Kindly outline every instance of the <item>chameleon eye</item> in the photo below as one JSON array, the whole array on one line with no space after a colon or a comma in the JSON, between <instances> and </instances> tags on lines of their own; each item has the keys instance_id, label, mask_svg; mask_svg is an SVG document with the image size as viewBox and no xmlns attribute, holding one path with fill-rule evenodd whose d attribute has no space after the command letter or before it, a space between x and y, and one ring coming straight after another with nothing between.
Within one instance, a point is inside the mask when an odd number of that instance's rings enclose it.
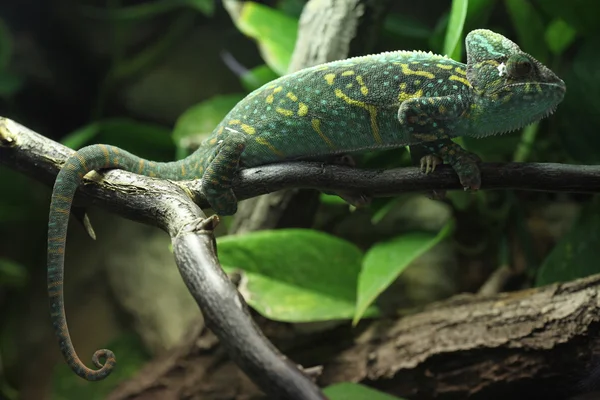
<instances>
[{"instance_id":1,"label":"chameleon eye","mask_svg":"<svg viewBox=\"0 0 600 400\"><path fill-rule=\"evenodd\" d=\"M519 78L528 76L533 70L533 65L531 61L526 56L522 55L515 55L510 57L507 61L507 71L510 76L515 78Z\"/></svg>"}]
</instances>

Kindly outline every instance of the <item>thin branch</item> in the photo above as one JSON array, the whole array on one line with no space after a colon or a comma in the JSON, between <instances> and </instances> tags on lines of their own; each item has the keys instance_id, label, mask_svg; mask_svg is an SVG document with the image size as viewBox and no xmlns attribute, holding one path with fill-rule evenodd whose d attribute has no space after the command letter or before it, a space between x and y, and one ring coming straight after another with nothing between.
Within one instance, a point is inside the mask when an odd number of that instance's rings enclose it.
<instances>
[{"instance_id":1,"label":"thin branch","mask_svg":"<svg viewBox=\"0 0 600 400\"><path fill-rule=\"evenodd\" d=\"M434 173L426 175L417 168L411 167L382 170L367 170L313 162L286 162L241 170L233 184L236 196L242 200L288 188L310 188L330 191L335 190L357 192L373 197L387 197L409 192L421 192L444 189L449 190L461 188L458 178L450 166L440 165ZM480 167L482 176L482 189L509 189L554 192L593 193L600 192L600 165L575 165L552 163L482 163ZM0 117L0 163L52 186L61 164L73 151L9 119ZM118 170L112 170L105 173L99 185L85 185L86 189L78 191L85 194L97 203L103 189L111 188L126 193L137 179L135 174ZM200 180L174 182L191 195L200 207L209 208L202 193ZM138 220L135 212L125 216ZM147 224L153 221L144 220Z\"/></svg>"},{"instance_id":2,"label":"thin branch","mask_svg":"<svg viewBox=\"0 0 600 400\"><path fill-rule=\"evenodd\" d=\"M284 398L294 400L320 400L324 398L317 386L295 365L282 355L262 333L251 317L245 303L220 266L214 244L213 229L218 221L216 217L207 218L184 189L172 182L132 174L110 171L110 179L100 181L98 185L85 185L81 190L92 203L96 203L127 218L157 226L169 233L173 242L175 259L180 272L188 288L204 314L207 326L212 330L242 370L266 393L275 398ZM51 183L61 164L72 151L8 119L0 119L0 163L12 167L46 183Z\"/></svg>"}]
</instances>

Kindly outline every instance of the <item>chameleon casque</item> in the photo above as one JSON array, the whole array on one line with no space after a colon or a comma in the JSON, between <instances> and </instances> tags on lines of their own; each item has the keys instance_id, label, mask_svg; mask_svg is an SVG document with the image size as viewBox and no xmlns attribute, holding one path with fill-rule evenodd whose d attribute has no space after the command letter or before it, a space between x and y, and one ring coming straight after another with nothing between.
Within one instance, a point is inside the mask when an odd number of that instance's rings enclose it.
<instances>
[{"instance_id":1,"label":"chameleon casque","mask_svg":"<svg viewBox=\"0 0 600 400\"><path fill-rule=\"evenodd\" d=\"M113 146L93 145L82 148L67 160L57 176L50 206L48 242L48 286L52 322L65 360L76 374L88 380L99 380L108 376L117 361L110 350L97 350L92 359L98 370L87 368L75 353L67 327L63 297L64 255L68 220L74 195L85 174L93 170L117 168L144 175L173 180L201 179L206 199L217 214L230 215L237 211L237 201L232 188L232 180L239 169L288 160L323 158L385 148L419 145L427 154L420 165L434 168L439 159L453 167L465 189L478 189L481 182L477 156L467 152L450 140L458 136L483 137L515 130L549 115L564 98L565 83L551 71L502 35L482 29L470 32L466 38L467 65L443 56L419 51L395 51L346 59L312 67L281 77L254 91L236 105L197 150L186 158L175 162L157 163L145 160Z\"/></svg>"}]
</instances>

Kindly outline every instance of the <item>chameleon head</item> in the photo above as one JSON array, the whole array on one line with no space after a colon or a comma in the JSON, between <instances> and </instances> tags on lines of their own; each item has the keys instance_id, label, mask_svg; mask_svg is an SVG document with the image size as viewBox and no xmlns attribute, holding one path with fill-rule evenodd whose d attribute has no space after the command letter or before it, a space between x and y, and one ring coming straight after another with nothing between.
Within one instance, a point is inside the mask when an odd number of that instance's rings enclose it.
<instances>
[{"instance_id":1,"label":"chameleon head","mask_svg":"<svg viewBox=\"0 0 600 400\"><path fill-rule=\"evenodd\" d=\"M466 45L468 62L467 77L473 88L475 97L473 117L480 123L481 130L477 132L477 136L485 136L514 130L539 120L551 114L563 99L566 91L565 83L549 69L530 55L524 52L513 42L501 35L488 30L479 29L469 33L466 38Z\"/></svg>"}]
</instances>

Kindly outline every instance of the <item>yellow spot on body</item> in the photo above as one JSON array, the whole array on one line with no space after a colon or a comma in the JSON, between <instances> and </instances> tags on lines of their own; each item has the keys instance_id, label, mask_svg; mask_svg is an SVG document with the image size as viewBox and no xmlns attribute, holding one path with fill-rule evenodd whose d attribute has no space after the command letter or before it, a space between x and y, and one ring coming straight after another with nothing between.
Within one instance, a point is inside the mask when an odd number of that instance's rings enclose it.
<instances>
[{"instance_id":1,"label":"yellow spot on body","mask_svg":"<svg viewBox=\"0 0 600 400\"><path fill-rule=\"evenodd\" d=\"M403 91L405 91L407 87L407 86L406 82L402 82L400 85L400 89Z\"/></svg>"},{"instance_id":2,"label":"yellow spot on body","mask_svg":"<svg viewBox=\"0 0 600 400\"><path fill-rule=\"evenodd\" d=\"M365 84L362 76L358 75L357 77L356 75L356 80L360 86L360 90L363 95L367 95L368 93L368 89Z\"/></svg>"},{"instance_id":3,"label":"yellow spot on body","mask_svg":"<svg viewBox=\"0 0 600 400\"><path fill-rule=\"evenodd\" d=\"M354 71L350 71L352 70L349 71L345 71L340 75L345 76L349 76L354 75Z\"/></svg>"},{"instance_id":4,"label":"yellow spot on body","mask_svg":"<svg viewBox=\"0 0 600 400\"><path fill-rule=\"evenodd\" d=\"M269 94L266 98L266 103L271 104L272 104L274 100L274 96L273 94Z\"/></svg>"},{"instance_id":5,"label":"yellow spot on body","mask_svg":"<svg viewBox=\"0 0 600 400\"><path fill-rule=\"evenodd\" d=\"M320 127L320 120L318 119L312 119L311 121L313 129L317 132L323 141L331 148L335 148L335 147L331 141L322 131Z\"/></svg>"},{"instance_id":6,"label":"yellow spot on body","mask_svg":"<svg viewBox=\"0 0 600 400\"><path fill-rule=\"evenodd\" d=\"M298 112L297 112L299 116L306 116L308 112L308 106L304 103L300 102L299 105Z\"/></svg>"},{"instance_id":7,"label":"yellow spot on body","mask_svg":"<svg viewBox=\"0 0 600 400\"><path fill-rule=\"evenodd\" d=\"M181 176L185 176L186 174L186 170L184 165L182 163L181 168Z\"/></svg>"},{"instance_id":8,"label":"yellow spot on body","mask_svg":"<svg viewBox=\"0 0 600 400\"><path fill-rule=\"evenodd\" d=\"M54 211L59 213L68 215L71 212L68 209L56 208L55 207Z\"/></svg>"},{"instance_id":9,"label":"yellow spot on body","mask_svg":"<svg viewBox=\"0 0 600 400\"><path fill-rule=\"evenodd\" d=\"M229 125L236 125L241 123L242 122L238 119L233 119L228 122Z\"/></svg>"},{"instance_id":10,"label":"yellow spot on body","mask_svg":"<svg viewBox=\"0 0 600 400\"><path fill-rule=\"evenodd\" d=\"M353 85L354 84L350 83L346 85L346 88L350 89L351 87L352 89Z\"/></svg>"},{"instance_id":11,"label":"yellow spot on body","mask_svg":"<svg viewBox=\"0 0 600 400\"><path fill-rule=\"evenodd\" d=\"M419 70L412 70L410 69L408 64L400 63L399 64L400 66L403 74L407 75L411 75L422 76L430 79L434 79L435 75L432 73L427 71Z\"/></svg>"},{"instance_id":12,"label":"yellow spot on body","mask_svg":"<svg viewBox=\"0 0 600 400\"><path fill-rule=\"evenodd\" d=\"M414 84L418 86L419 85L421 84L421 80L416 80L415 79Z\"/></svg>"},{"instance_id":13,"label":"yellow spot on body","mask_svg":"<svg viewBox=\"0 0 600 400\"><path fill-rule=\"evenodd\" d=\"M451 70L453 67L452 65L444 64L436 64L436 68L437 67L441 69L447 70Z\"/></svg>"},{"instance_id":14,"label":"yellow spot on body","mask_svg":"<svg viewBox=\"0 0 600 400\"><path fill-rule=\"evenodd\" d=\"M398 96L398 101L402 102L412 98L418 97L422 97L423 95L423 91L421 88L414 93L408 93L404 91L400 92Z\"/></svg>"},{"instance_id":15,"label":"yellow spot on body","mask_svg":"<svg viewBox=\"0 0 600 400\"><path fill-rule=\"evenodd\" d=\"M268 149L278 156L283 158L284 156L285 158L285 154L277 149L265 139L261 137L257 137L256 140L256 142L267 147Z\"/></svg>"},{"instance_id":16,"label":"yellow spot on body","mask_svg":"<svg viewBox=\"0 0 600 400\"><path fill-rule=\"evenodd\" d=\"M256 133L256 129L251 126L246 124L241 124L241 129L247 134L251 135Z\"/></svg>"},{"instance_id":17,"label":"yellow spot on body","mask_svg":"<svg viewBox=\"0 0 600 400\"><path fill-rule=\"evenodd\" d=\"M455 70L456 73L466 76L466 71L463 69L459 67L456 67Z\"/></svg>"},{"instance_id":18,"label":"yellow spot on body","mask_svg":"<svg viewBox=\"0 0 600 400\"><path fill-rule=\"evenodd\" d=\"M324 78L329 85L333 85L334 81L336 75L330 73L325 75Z\"/></svg>"},{"instance_id":19,"label":"yellow spot on body","mask_svg":"<svg viewBox=\"0 0 600 400\"><path fill-rule=\"evenodd\" d=\"M138 165L138 171L140 174L143 170L144 166L144 160L142 159L140 159Z\"/></svg>"},{"instance_id":20,"label":"yellow spot on body","mask_svg":"<svg viewBox=\"0 0 600 400\"><path fill-rule=\"evenodd\" d=\"M280 92L281 90L282 92L283 87L281 86L276 87L273 91L274 94L275 92L275 94Z\"/></svg>"},{"instance_id":21,"label":"yellow spot on body","mask_svg":"<svg viewBox=\"0 0 600 400\"><path fill-rule=\"evenodd\" d=\"M293 111L286 109L280 108L282 107L278 107L274 110L277 112L283 115L288 117L293 115L294 113Z\"/></svg>"},{"instance_id":22,"label":"yellow spot on body","mask_svg":"<svg viewBox=\"0 0 600 400\"><path fill-rule=\"evenodd\" d=\"M298 100L298 97L291 92L288 92L286 95L286 97L295 102Z\"/></svg>"},{"instance_id":23,"label":"yellow spot on body","mask_svg":"<svg viewBox=\"0 0 600 400\"><path fill-rule=\"evenodd\" d=\"M369 114L370 118L371 130L374 138L377 143L381 143L381 137L379 132L379 128L377 122L377 108L373 105L364 103L364 102L353 99L349 97L345 94L339 89L335 89L335 95L347 103L354 106L360 107L366 110Z\"/></svg>"},{"instance_id":24,"label":"yellow spot on body","mask_svg":"<svg viewBox=\"0 0 600 400\"><path fill-rule=\"evenodd\" d=\"M446 107L442 105L440 105L438 109L440 113L441 114L445 114L447 111Z\"/></svg>"},{"instance_id":25,"label":"yellow spot on body","mask_svg":"<svg viewBox=\"0 0 600 400\"><path fill-rule=\"evenodd\" d=\"M321 71L329 69L329 66L324 65L324 66L319 67L315 70L320 71Z\"/></svg>"},{"instance_id":26,"label":"yellow spot on body","mask_svg":"<svg viewBox=\"0 0 600 400\"><path fill-rule=\"evenodd\" d=\"M453 81L457 81L462 83L468 87L471 87L471 85L469 81L465 78L454 75L451 75L448 79Z\"/></svg>"},{"instance_id":27,"label":"yellow spot on body","mask_svg":"<svg viewBox=\"0 0 600 400\"><path fill-rule=\"evenodd\" d=\"M526 83L524 88L526 93L531 91L531 84L528 82Z\"/></svg>"},{"instance_id":28,"label":"yellow spot on body","mask_svg":"<svg viewBox=\"0 0 600 400\"><path fill-rule=\"evenodd\" d=\"M217 138L213 138L209 140L209 144L213 145L217 143Z\"/></svg>"},{"instance_id":29,"label":"yellow spot on body","mask_svg":"<svg viewBox=\"0 0 600 400\"><path fill-rule=\"evenodd\" d=\"M219 135L223 133L224 129L224 127L222 126L218 129L217 134L218 135Z\"/></svg>"}]
</instances>

